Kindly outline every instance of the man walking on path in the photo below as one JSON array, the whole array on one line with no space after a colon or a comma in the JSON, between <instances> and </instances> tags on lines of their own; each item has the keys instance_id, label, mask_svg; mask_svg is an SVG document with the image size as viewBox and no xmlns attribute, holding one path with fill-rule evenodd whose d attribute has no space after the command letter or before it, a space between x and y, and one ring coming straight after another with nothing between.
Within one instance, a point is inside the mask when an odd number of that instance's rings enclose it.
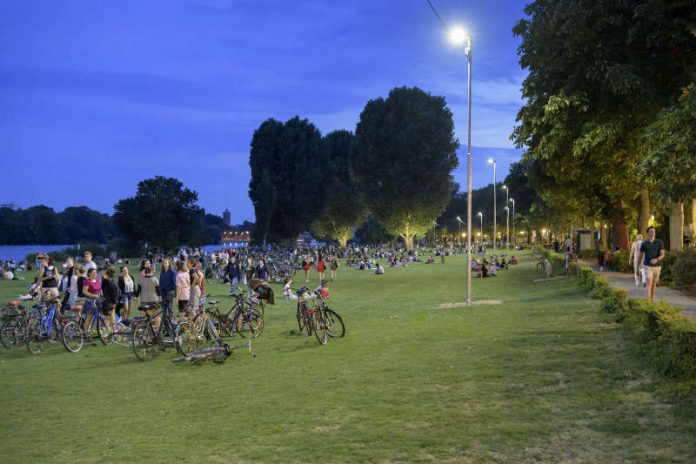
<instances>
[{"instance_id":1,"label":"man walking on path","mask_svg":"<svg viewBox=\"0 0 696 464\"><path fill-rule=\"evenodd\" d=\"M653 301L656 285L659 279L661 268L661 262L665 256L665 252L663 242L655 237L656 229L652 226L647 229L648 236L648 240L644 241L640 248L640 260L643 264L646 270L647 286L648 293L647 297L649 302Z\"/></svg>"},{"instance_id":2,"label":"man walking on path","mask_svg":"<svg viewBox=\"0 0 696 464\"><path fill-rule=\"evenodd\" d=\"M636 287L639 287L644 281L641 274L642 272L641 268L642 266L641 257L640 259L641 252L640 248L641 248L643 242L643 238L642 234L638 234L635 240L632 244L631 249L629 255L629 266L633 265L634 273L634 278Z\"/></svg>"}]
</instances>

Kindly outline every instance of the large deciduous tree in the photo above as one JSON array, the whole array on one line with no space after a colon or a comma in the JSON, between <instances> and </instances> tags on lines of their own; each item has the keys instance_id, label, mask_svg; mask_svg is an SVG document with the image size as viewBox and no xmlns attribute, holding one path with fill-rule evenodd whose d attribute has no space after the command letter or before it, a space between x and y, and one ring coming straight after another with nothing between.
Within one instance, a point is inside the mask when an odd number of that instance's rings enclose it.
<instances>
[{"instance_id":1,"label":"large deciduous tree","mask_svg":"<svg viewBox=\"0 0 696 464\"><path fill-rule=\"evenodd\" d=\"M128 245L140 248L146 244L163 251L172 251L185 244L196 246L202 244L205 238L203 227L204 210L197 205L198 193L187 188L177 179L159 176L139 182L136 195L119 201L114 207L114 221Z\"/></svg>"},{"instance_id":2,"label":"large deciduous tree","mask_svg":"<svg viewBox=\"0 0 696 464\"><path fill-rule=\"evenodd\" d=\"M661 0L536 0L524 10L530 17L519 22L513 31L523 39L519 49L521 65L530 71L523 85L524 106L518 114L519 124L512 135L518 146L527 148L526 157L535 161L546 176L572 193L574 198L599 209L602 216L611 220L622 248L627 248L626 205L640 194L641 184L638 167L642 159L641 132L681 88L688 77L687 69L693 64L694 42L688 31L688 19L693 12L693 2ZM555 195L554 190L535 185L541 194Z\"/></svg>"},{"instance_id":3,"label":"large deciduous tree","mask_svg":"<svg viewBox=\"0 0 696 464\"><path fill-rule=\"evenodd\" d=\"M256 221L256 226L254 230L254 241L265 246L270 228L271 220L276 202L276 189L272 182L270 173L276 171L281 168L281 153L280 140L284 127L283 123L274 119L268 119L262 123L254 133L252 138L249 162L251 173L249 188L249 196L254 206Z\"/></svg>"},{"instance_id":4,"label":"large deciduous tree","mask_svg":"<svg viewBox=\"0 0 696 464\"><path fill-rule=\"evenodd\" d=\"M312 226L313 234L320 238L327 238L338 241L341 246L346 246L347 242L352 236L354 228L360 225L366 218L366 209L355 184L350 176L348 164L354 138L351 132L344 130L328 133L322 140L324 155L328 163L328 170L324 178L324 185L326 193L324 210L319 214Z\"/></svg>"},{"instance_id":5,"label":"large deciduous tree","mask_svg":"<svg viewBox=\"0 0 696 464\"><path fill-rule=\"evenodd\" d=\"M393 88L386 99L380 98L369 101L362 112L357 126L350 166L351 171L366 204L371 212L388 232L403 238L408 249L412 249L415 236L425 233L431 228L433 222L448 205L454 185L452 171L457 165L456 151L458 143L454 136L454 126L451 113L442 97L433 96L418 88Z\"/></svg>"},{"instance_id":6,"label":"large deciduous tree","mask_svg":"<svg viewBox=\"0 0 696 464\"><path fill-rule=\"evenodd\" d=\"M284 123L271 119L264 122L254 134L251 147L250 164L252 175L249 188L249 193L255 208L257 226L255 230L256 242L263 243L268 239L275 241L294 239L302 232L308 229L325 205L325 190L324 180L327 170L327 161L321 146L321 135L318 129L306 119L300 119L297 115Z\"/></svg>"},{"instance_id":7,"label":"large deciduous tree","mask_svg":"<svg viewBox=\"0 0 696 464\"><path fill-rule=\"evenodd\" d=\"M642 166L645 176L654 179L656 188L663 198L671 203L670 224L670 249L677 250L683 248L684 218L684 202L696 198L696 82L686 87L678 103L660 112L655 121L646 131L645 137L649 155L645 159Z\"/></svg>"}]
</instances>

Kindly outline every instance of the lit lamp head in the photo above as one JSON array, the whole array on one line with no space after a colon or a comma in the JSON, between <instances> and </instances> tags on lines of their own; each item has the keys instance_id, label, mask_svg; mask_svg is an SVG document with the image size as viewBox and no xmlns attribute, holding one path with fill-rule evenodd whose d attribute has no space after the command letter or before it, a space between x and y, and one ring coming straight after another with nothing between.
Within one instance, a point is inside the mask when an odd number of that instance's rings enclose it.
<instances>
[{"instance_id":1,"label":"lit lamp head","mask_svg":"<svg viewBox=\"0 0 696 464\"><path fill-rule=\"evenodd\" d=\"M457 26L450 29L448 33L448 38L450 43L457 46L465 44L469 39L469 37L464 29L459 26Z\"/></svg>"}]
</instances>

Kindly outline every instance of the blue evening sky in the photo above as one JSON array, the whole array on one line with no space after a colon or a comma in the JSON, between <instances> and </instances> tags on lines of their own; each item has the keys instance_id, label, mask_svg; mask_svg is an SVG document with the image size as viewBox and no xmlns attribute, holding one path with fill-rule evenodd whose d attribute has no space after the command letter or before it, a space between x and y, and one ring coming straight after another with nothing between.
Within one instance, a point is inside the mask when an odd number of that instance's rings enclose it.
<instances>
[{"instance_id":1,"label":"blue evening sky","mask_svg":"<svg viewBox=\"0 0 696 464\"><path fill-rule=\"evenodd\" d=\"M235 223L255 218L248 196L248 153L253 131L267 118L286 120L296 115L311 120L324 134L339 128L353 131L367 100L385 95L395 86L417 86L433 94L444 96L454 115L461 162L454 178L466 188L466 60L463 51L447 43L445 32L425 0L99 0L5 0L0 3L0 170L4 179L0 202L26 207L41 203L62 211L65 206L85 205L110 214L117 200L134 194L139 180L157 175L176 177L199 194L199 204L216 215L229 207ZM493 156L498 162L498 179L502 179L521 153L508 141L521 100L519 88L524 77L515 51L519 43L510 30L523 15L524 0L469 1L432 0L446 24L463 23L474 37L473 102L474 188L491 183L492 170L485 160Z\"/></svg>"}]
</instances>

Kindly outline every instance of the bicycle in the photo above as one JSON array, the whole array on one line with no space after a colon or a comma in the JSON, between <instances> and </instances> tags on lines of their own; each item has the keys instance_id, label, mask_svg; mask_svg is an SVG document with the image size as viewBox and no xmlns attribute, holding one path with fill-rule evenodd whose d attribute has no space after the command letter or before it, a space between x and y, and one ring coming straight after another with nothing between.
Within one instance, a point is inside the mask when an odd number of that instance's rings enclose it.
<instances>
[{"instance_id":1,"label":"bicycle","mask_svg":"<svg viewBox=\"0 0 696 464\"><path fill-rule=\"evenodd\" d=\"M43 302L38 305L29 317L26 325L24 338L28 349L32 354L41 353L44 349L45 344L62 336L62 325L60 321L56 316L57 308L60 308L60 300L57 298L49 302ZM46 304L50 302L50 307Z\"/></svg>"},{"instance_id":2,"label":"bicycle","mask_svg":"<svg viewBox=\"0 0 696 464\"><path fill-rule=\"evenodd\" d=\"M155 323L156 319L164 314L164 319L168 319L166 312L162 310L153 315L150 311L160 309L159 304L155 303L150 303L139 306L139 311L146 311L146 316L141 318L135 318L132 333L131 346L135 355L138 360L143 361L149 360L153 358L157 349L164 351L166 343L162 335L168 330L164 326L172 323L161 320L158 328Z\"/></svg>"},{"instance_id":3,"label":"bicycle","mask_svg":"<svg viewBox=\"0 0 696 464\"><path fill-rule=\"evenodd\" d=\"M89 326L85 331L84 326L85 320L82 315L82 306L77 306L70 309L78 313L78 317L74 320L68 321L64 326L61 337L64 347L69 351L74 353L79 351L83 348L85 341L91 343L92 337L94 332L104 347L112 342L113 327L110 320L102 314L99 308L102 302L96 301L92 305L91 314L92 318Z\"/></svg>"},{"instance_id":4,"label":"bicycle","mask_svg":"<svg viewBox=\"0 0 696 464\"><path fill-rule=\"evenodd\" d=\"M24 305L19 301L10 301L2 311L2 315L0 318L0 343L7 349L13 349L24 343L24 337L27 319L27 314Z\"/></svg>"},{"instance_id":5,"label":"bicycle","mask_svg":"<svg viewBox=\"0 0 696 464\"><path fill-rule=\"evenodd\" d=\"M310 292L308 287L303 287L295 290L298 296L296 318L300 334L304 331L310 336L314 334L320 344L326 344L330 338L344 337L345 333L345 326L340 315L328 307L325 300L318 291Z\"/></svg>"},{"instance_id":6,"label":"bicycle","mask_svg":"<svg viewBox=\"0 0 696 464\"><path fill-rule=\"evenodd\" d=\"M219 309L217 301L211 300L207 309L211 317L217 326L221 336L232 336L235 332L244 338L256 338L260 336L265 326L263 302L253 296L246 297L245 289L239 288L238 293L234 294L235 302L230 310L224 313Z\"/></svg>"},{"instance_id":7,"label":"bicycle","mask_svg":"<svg viewBox=\"0 0 696 464\"><path fill-rule=\"evenodd\" d=\"M195 314L192 320L182 322L177 328L176 332L175 343L178 352L185 356L202 349L217 346L223 346L224 344L215 325L208 315L208 310L202 309Z\"/></svg>"},{"instance_id":8,"label":"bicycle","mask_svg":"<svg viewBox=\"0 0 696 464\"><path fill-rule=\"evenodd\" d=\"M231 356L235 350L247 347L252 357L256 357L255 353L253 353L250 339L245 345L235 346L231 346L224 342L222 346L213 346L196 351L182 357L173 359L171 363L180 363L187 362L199 363L209 359L216 363L221 364L225 362L227 358Z\"/></svg>"}]
</instances>

